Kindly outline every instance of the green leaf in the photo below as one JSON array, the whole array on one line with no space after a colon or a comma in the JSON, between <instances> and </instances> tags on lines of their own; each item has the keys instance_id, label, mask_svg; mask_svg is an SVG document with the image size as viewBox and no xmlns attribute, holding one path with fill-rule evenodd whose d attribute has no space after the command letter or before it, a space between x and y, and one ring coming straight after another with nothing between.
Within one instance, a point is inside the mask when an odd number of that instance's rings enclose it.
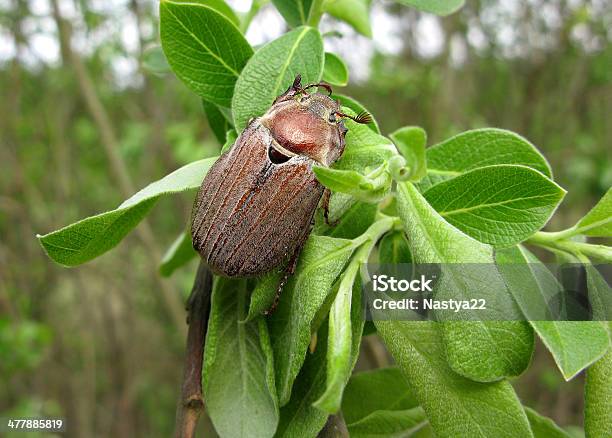
<instances>
[{"instance_id":1,"label":"green leaf","mask_svg":"<svg viewBox=\"0 0 612 438\"><path fill-rule=\"evenodd\" d=\"M399 3L421 10L421 11L433 13L437 15L446 16L456 11L463 6L465 0L395 0Z\"/></svg>"},{"instance_id":2,"label":"green leaf","mask_svg":"<svg viewBox=\"0 0 612 438\"><path fill-rule=\"evenodd\" d=\"M209 125L214 135L220 144L223 145L226 140L226 134L232 127L231 125L218 108L215 104L202 99L203 108L205 112Z\"/></svg>"},{"instance_id":3,"label":"green leaf","mask_svg":"<svg viewBox=\"0 0 612 438\"><path fill-rule=\"evenodd\" d=\"M364 233L374 221L378 208L377 204L356 201L352 196L340 193L333 193L330 200L329 215L331 221L338 221L330 226L325 223L322 209L319 209L316 215L315 225L313 229L313 234L326 235L332 237L352 239Z\"/></svg>"},{"instance_id":4,"label":"green leaf","mask_svg":"<svg viewBox=\"0 0 612 438\"><path fill-rule=\"evenodd\" d=\"M597 269L590 263L584 263L584 268L586 272L587 281L589 296L589 300L592 307L593 319L597 321L612 321L612 288L607 281ZM607 265L604 265L603 269L606 269Z\"/></svg>"},{"instance_id":5,"label":"green leaf","mask_svg":"<svg viewBox=\"0 0 612 438\"><path fill-rule=\"evenodd\" d=\"M612 236L612 188L610 188L602 198L589 213L580 220L575 227L575 232L581 234L598 237L608 237Z\"/></svg>"},{"instance_id":6,"label":"green leaf","mask_svg":"<svg viewBox=\"0 0 612 438\"><path fill-rule=\"evenodd\" d=\"M249 310L245 321L250 321L260 316L272 306L279 286L283 276L283 271L275 270L258 278L255 287L252 292L249 306Z\"/></svg>"},{"instance_id":7,"label":"green leaf","mask_svg":"<svg viewBox=\"0 0 612 438\"><path fill-rule=\"evenodd\" d=\"M404 376L398 368L383 368L357 373L351 377L346 387L342 401L342 410L343 416L348 426L365 418L378 411L403 411L412 409L418 405Z\"/></svg>"},{"instance_id":8,"label":"green leaf","mask_svg":"<svg viewBox=\"0 0 612 438\"><path fill-rule=\"evenodd\" d=\"M240 28L240 20L232 8L223 0L174 0L177 1L182 1L186 3L194 3L203 5L211 8L223 15L237 27Z\"/></svg>"},{"instance_id":9,"label":"green leaf","mask_svg":"<svg viewBox=\"0 0 612 438\"><path fill-rule=\"evenodd\" d=\"M277 389L281 406L289 401L293 382L302 365L305 353L310 342L311 324L319 308L327 297L332 285L344 267L356 246L353 241L320 236L311 235L304 247L295 273L284 288L278 307L269 319L271 336L275 355Z\"/></svg>"},{"instance_id":10,"label":"green leaf","mask_svg":"<svg viewBox=\"0 0 612 438\"><path fill-rule=\"evenodd\" d=\"M252 49L235 24L206 3L192 2L188 3L171 0L161 0L160 5L160 33L163 50L170 65L177 76L191 89L204 99L223 106L230 107L235 84L242 69L253 53Z\"/></svg>"},{"instance_id":11,"label":"green leaf","mask_svg":"<svg viewBox=\"0 0 612 438\"><path fill-rule=\"evenodd\" d=\"M357 199L362 201L375 203L379 202L389 193L392 181L390 175L386 170L383 164L377 169L376 169L366 176L351 170L341 170L318 166L313 166L313 170L319 182L333 191L348 194Z\"/></svg>"},{"instance_id":12,"label":"green leaf","mask_svg":"<svg viewBox=\"0 0 612 438\"><path fill-rule=\"evenodd\" d=\"M349 119L345 119L344 122L348 130L346 137L346 145L342 157L333 165L334 169L347 170L353 170L362 173L366 173L381 165L391 157L397 154L397 150L391 141L385 137L378 134L365 125L356 123ZM354 114L350 108L343 107L343 111L349 114Z\"/></svg>"},{"instance_id":13,"label":"green leaf","mask_svg":"<svg viewBox=\"0 0 612 438\"><path fill-rule=\"evenodd\" d=\"M426 153L427 161L427 176L420 182L419 187L424 191L430 187L444 180L458 176L465 172L482 167L499 164L513 164L527 166L539 171L551 179L552 173L549 165L546 160L534 146L522 137L512 132L493 128L485 128L464 132L427 149Z\"/></svg>"},{"instance_id":14,"label":"green leaf","mask_svg":"<svg viewBox=\"0 0 612 438\"><path fill-rule=\"evenodd\" d=\"M495 165L475 169L449 180L441 182L425 191L423 195L445 220L473 238L499 248L511 246L526 239L544 226L563 198L566 192L559 186L539 172L527 167L514 165Z\"/></svg>"},{"instance_id":15,"label":"green leaf","mask_svg":"<svg viewBox=\"0 0 612 438\"><path fill-rule=\"evenodd\" d=\"M340 216L339 222L329 227L323 219L323 210L319 209L315 226L312 235L324 235L344 239L352 239L362 235L373 224L377 210L377 205L368 203L356 202L350 196L339 194L333 194L330 203L331 220ZM282 272L274 271L259 278L251 296L251 301L247 321L260 315L272 305L277 289L282 277Z\"/></svg>"},{"instance_id":16,"label":"green leaf","mask_svg":"<svg viewBox=\"0 0 612 438\"><path fill-rule=\"evenodd\" d=\"M395 359L407 380L411 390L426 413L430 423L437 436L448 437L463 436L473 438L479 437L496 438L532 437L526 415L510 384L506 381L485 384L475 382L454 373L449 367L445 359L445 349L439 333L439 324L434 322L376 321L376 326L387 347Z\"/></svg>"},{"instance_id":17,"label":"green leaf","mask_svg":"<svg viewBox=\"0 0 612 438\"><path fill-rule=\"evenodd\" d=\"M500 272L504 278L509 289L527 319L552 355L559 369L566 380L571 379L603 355L609 344L608 336L602 324L598 321L559 321L547 320L553 317L549 314L548 307L549 303L559 292L561 288L553 274L532 254L522 246L496 251L496 258ZM532 274L531 278L525 275L522 266L528 267ZM520 270L515 272L517 265Z\"/></svg>"},{"instance_id":18,"label":"green leaf","mask_svg":"<svg viewBox=\"0 0 612 438\"><path fill-rule=\"evenodd\" d=\"M226 135L226 139L221 149L221 153L225 153L226 152L234 145L236 141L238 136L235 130L231 129L227 131Z\"/></svg>"},{"instance_id":19,"label":"green leaf","mask_svg":"<svg viewBox=\"0 0 612 438\"><path fill-rule=\"evenodd\" d=\"M233 125L233 116L231 108L223 106L217 105L217 108L219 111L225 118L229 123L232 127Z\"/></svg>"},{"instance_id":20,"label":"green leaf","mask_svg":"<svg viewBox=\"0 0 612 438\"><path fill-rule=\"evenodd\" d=\"M371 39L372 35L370 20L369 7L370 3L369 0L329 0L324 2L323 7L324 11L338 19L344 21L354 28L358 32Z\"/></svg>"},{"instance_id":21,"label":"green leaf","mask_svg":"<svg viewBox=\"0 0 612 438\"><path fill-rule=\"evenodd\" d=\"M171 70L170 66L167 61L162 49L161 46L153 46L144 50L142 57L142 66L145 71L149 72L158 76L163 76L170 72Z\"/></svg>"},{"instance_id":22,"label":"green leaf","mask_svg":"<svg viewBox=\"0 0 612 438\"><path fill-rule=\"evenodd\" d=\"M328 188L334 191L348 194L366 191L374 189L374 184L372 180L365 176L357 172L349 170L340 170L318 166L313 166L313 170L319 181Z\"/></svg>"},{"instance_id":23,"label":"green leaf","mask_svg":"<svg viewBox=\"0 0 612 438\"><path fill-rule=\"evenodd\" d=\"M398 436L412 436L411 433L416 432L428 424L424 409L417 407L412 409L403 411L377 411L362 419L357 422L347 425L351 438L384 438Z\"/></svg>"},{"instance_id":24,"label":"green leaf","mask_svg":"<svg viewBox=\"0 0 612 438\"><path fill-rule=\"evenodd\" d=\"M358 124L349 119L344 122L349 130L346 136L346 146L342 158L334 164L333 169L353 171L360 173L366 173L385 163L387 159L397 153L392 143L387 139L365 125ZM333 193L330 200L330 219L334 221L340 218L340 222L334 227L330 227L325 223L321 212L317 214L314 230L315 234L325 234L336 237L353 238L364 232L372 223L376 214L376 205L357 201L353 196L342 193ZM349 114L356 114L353 108L343 107L343 111ZM386 184L378 184L384 181L375 184L384 188ZM337 95L333 97L342 99ZM383 175L381 179L387 178Z\"/></svg>"},{"instance_id":25,"label":"green leaf","mask_svg":"<svg viewBox=\"0 0 612 438\"><path fill-rule=\"evenodd\" d=\"M311 0L272 0L272 2L288 24L293 28L307 24L313 1Z\"/></svg>"},{"instance_id":26,"label":"green leaf","mask_svg":"<svg viewBox=\"0 0 612 438\"><path fill-rule=\"evenodd\" d=\"M190 231L185 231L179 235L165 253L159 267L159 271L162 276L167 277L171 275L175 270L188 262L197 255L192 245L191 235Z\"/></svg>"},{"instance_id":27,"label":"green leaf","mask_svg":"<svg viewBox=\"0 0 612 438\"><path fill-rule=\"evenodd\" d=\"M585 395L585 431L588 437L605 437L612 436L612 350L609 348L607 353L587 370L586 376ZM608 322L608 330L612 330L612 323ZM584 341L590 342L587 337Z\"/></svg>"},{"instance_id":28,"label":"green leaf","mask_svg":"<svg viewBox=\"0 0 612 438\"><path fill-rule=\"evenodd\" d=\"M489 312L499 312L499 321L447 321L440 324L446 346L449 364L457 372L476 381L491 381L510 376L517 376L528 366L533 348L533 334L527 323L520 321L520 312L507 290L501 277L494 269L471 269L469 277L463 272L465 263L490 264L494 262L492 248L467 236L446 222L426 201L410 182L398 183L398 211L407 235L414 260L418 263L443 263L443 271L439 277L435 293L437 299L460 299L481 298L486 300ZM439 317L452 319L452 314L436 312Z\"/></svg>"},{"instance_id":29,"label":"green leaf","mask_svg":"<svg viewBox=\"0 0 612 438\"><path fill-rule=\"evenodd\" d=\"M348 70L342 59L338 56L329 52L325 52L325 58L323 76L323 80L331 85L340 86L347 86L349 79L349 75Z\"/></svg>"},{"instance_id":30,"label":"green leaf","mask_svg":"<svg viewBox=\"0 0 612 438\"><path fill-rule=\"evenodd\" d=\"M117 209L89 217L58 230L42 236L38 235L41 244L51 259L57 263L67 266L75 266L86 262L102 254L116 246L149 212L160 196L177 193L198 188L207 172L216 160L216 157L201 160L188 164L146 187L121 204Z\"/></svg>"},{"instance_id":31,"label":"green leaf","mask_svg":"<svg viewBox=\"0 0 612 438\"><path fill-rule=\"evenodd\" d=\"M318 30L308 27L300 27L261 47L247 63L236 84L232 106L236 130L241 133L250 118L263 115L273 103L274 99L285 91L292 83L298 73L302 75L303 83L319 82L323 73L324 57L323 42Z\"/></svg>"},{"instance_id":32,"label":"green leaf","mask_svg":"<svg viewBox=\"0 0 612 438\"><path fill-rule=\"evenodd\" d=\"M261 318L257 321L242 324L246 311L246 280L233 280L217 277L213 289L212 304L204 355L203 385L207 412L220 436L245 437L272 437L279 421L279 410L275 391L273 358L265 320Z\"/></svg>"},{"instance_id":33,"label":"green leaf","mask_svg":"<svg viewBox=\"0 0 612 438\"><path fill-rule=\"evenodd\" d=\"M407 242L403 232L395 231L384 236L379 245L379 264L387 264L410 263L412 262L412 256Z\"/></svg>"},{"instance_id":34,"label":"green leaf","mask_svg":"<svg viewBox=\"0 0 612 438\"><path fill-rule=\"evenodd\" d=\"M302 364L305 352L309 344L312 329L317 330L313 326L319 310L330 293L334 284L354 250L365 244L368 253L382 235L394 226L395 218L383 218L371 225L364 234L352 240L341 239L312 235L308 239L300 257L297 269L284 291L277 310L270 319L277 374L277 388L282 407L289 399L292 384ZM363 323L360 322L353 339L362 333ZM358 350L356 346L351 351Z\"/></svg>"},{"instance_id":35,"label":"green leaf","mask_svg":"<svg viewBox=\"0 0 612 438\"><path fill-rule=\"evenodd\" d=\"M335 100L339 100L342 106L348 108L352 110L354 114L358 114L362 112L366 112L372 116L372 121L366 125L368 128L372 129L375 133L380 134L381 132L379 126L377 122L370 112L359 102L350 97L340 94L333 93L331 97Z\"/></svg>"},{"instance_id":36,"label":"green leaf","mask_svg":"<svg viewBox=\"0 0 612 438\"><path fill-rule=\"evenodd\" d=\"M280 421L275 438L292 438L315 437L324 426L328 417L327 413L313 407L313 403L319 398L325 389L326 371L325 365L327 346L327 329L325 324L318 333L317 349L312 353L306 353L306 358L293 387L290 401L280 411Z\"/></svg>"},{"instance_id":37,"label":"green leaf","mask_svg":"<svg viewBox=\"0 0 612 438\"><path fill-rule=\"evenodd\" d=\"M236 27L240 27L240 20L232 8L223 0L173 0L174 2L179 3L185 3L195 5L200 5L208 7L214 10L222 15L235 25Z\"/></svg>"},{"instance_id":38,"label":"green leaf","mask_svg":"<svg viewBox=\"0 0 612 438\"><path fill-rule=\"evenodd\" d=\"M363 318L358 318L358 327L353 327L353 320L356 312L361 313L361 301L353 299L353 292L360 297L361 288L360 283L355 281L360 269L361 264L365 262L375 242L370 242L370 245L365 245L359 249L341 276L337 292L329 313L326 391L314 404L315 407L330 414L334 414L340 410L344 387L348 381L355 362L350 357L356 358L356 350L359 346L360 337L363 327Z\"/></svg>"},{"instance_id":39,"label":"green leaf","mask_svg":"<svg viewBox=\"0 0 612 438\"><path fill-rule=\"evenodd\" d=\"M323 324L317 335L318 341L314 354L307 353L304 364L295 382L289 403L281 409L281 419L276 437L293 437L300 438L306 436L316 436L323 427L328 416L326 412L314 407L315 401L320 399L326 386L326 367L324 363L326 359L325 353L329 351L327 342L328 342L327 326ZM349 366L349 373L354 367L359 354L359 349L364 323L363 309L361 303L361 285L358 279L353 287L352 296L353 300L351 308L351 355L347 358Z\"/></svg>"},{"instance_id":40,"label":"green leaf","mask_svg":"<svg viewBox=\"0 0 612 438\"><path fill-rule=\"evenodd\" d=\"M528 407L525 407L525 411L529 420L534 437L535 438L571 438L571 436L566 432L554 423L554 421L541 415L534 410Z\"/></svg>"},{"instance_id":41,"label":"green leaf","mask_svg":"<svg viewBox=\"0 0 612 438\"><path fill-rule=\"evenodd\" d=\"M426 132L422 128L416 127L404 127L395 131L389 135L402 155L406 159L407 164L410 168L410 181L418 181L425 177L427 172L427 167L425 150L427 138Z\"/></svg>"}]
</instances>

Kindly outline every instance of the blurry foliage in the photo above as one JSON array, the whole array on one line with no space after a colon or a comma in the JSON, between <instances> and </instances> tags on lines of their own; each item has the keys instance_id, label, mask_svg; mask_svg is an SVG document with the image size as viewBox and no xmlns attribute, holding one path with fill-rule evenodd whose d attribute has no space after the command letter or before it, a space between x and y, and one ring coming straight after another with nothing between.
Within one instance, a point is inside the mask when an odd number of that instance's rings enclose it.
<instances>
[{"instance_id":1,"label":"blurry foliage","mask_svg":"<svg viewBox=\"0 0 612 438\"><path fill-rule=\"evenodd\" d=\"M177 334L156 294L157 264L132 235L113 254L67 273L51 266L33 238L35 234L118 205L122 200L97 128L86 108L67 59L52 61L40 56L42 35L57 41L56 25L48 2L11 1L0 3L0 43L7 48L0 59L0 237L0 416L51 415L74 417L69 436L170 436L174 420L168 413L174 410L183 340ZM571 189L553 225L556 229L573 224L612 185L612 48L609 42L611 8L603 6L605 13L593 13L593 1L574 8L563 1L546 2L553 26L535 12L540 2L524 2L521 13L503 14L497 3L470 1L460 12L438 21L443 30L442 51L432 58L420 54L416 43L420 13L387 5L388 13L400 15L402 50L395 56L376 51L371 59L369 78L342 91L369 105L385 133L407 124L425 127L431 145L460 131L483 126L498 126L518 132L538 145L550 160L559 184ZM190 161L215 154L219 147L205 120L200 101L173 77L164 75L159 59L143 56L142 50L157 42L156 2L133 1L120 7L102 7L87 0L61 3L79 36L82 58L118 135L121 153L138 188ZM524 377L531 385L520 385L525 402L564 425L581 423L576 404L583 403L578 384L554 396L559 377L549 371L555 366L543 359ZM151 217L161 246L168 246L189 218L189 199L161 200ZM127 49L116 21L121 13L140 24ZM185 294L190 288L194 264L179 270L170 281ZM498 41L504 27L518 30L514 51ZM156 64L157 74L144 74L138 69L119 70L120 64L138 65L143 61ZM32 10L33 3L45 4L42 10ZM360 366L372 359L360 358Z\"/></svg>"}]
</instances>

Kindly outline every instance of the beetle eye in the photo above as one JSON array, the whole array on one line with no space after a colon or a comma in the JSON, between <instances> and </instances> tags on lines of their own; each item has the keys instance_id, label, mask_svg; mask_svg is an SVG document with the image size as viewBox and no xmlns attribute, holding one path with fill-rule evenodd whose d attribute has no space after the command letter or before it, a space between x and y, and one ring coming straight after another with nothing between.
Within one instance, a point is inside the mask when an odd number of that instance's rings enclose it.
<instances>
[{"instance_id":1,"label":"beetle eye","mask_svg":"<svg viewBox=\"0 0 612 438\"><path fill-rule=\"evenodd\" d=\"M336 123L337 121L336 113L335 112L331 112L333 113L330 113L328 120L331 123Z\"/></svg>"}]
</instances>

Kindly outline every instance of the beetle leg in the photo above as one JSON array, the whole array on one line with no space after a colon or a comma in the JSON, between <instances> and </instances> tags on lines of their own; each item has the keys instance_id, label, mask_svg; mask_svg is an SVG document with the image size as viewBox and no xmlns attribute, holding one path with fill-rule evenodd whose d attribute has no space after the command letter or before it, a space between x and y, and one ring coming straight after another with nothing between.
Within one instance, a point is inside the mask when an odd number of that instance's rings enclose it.
<instances>
[{"instance_id":1,"label":"beetle leg","mask_svg":"<svg viewBox=\"0 0 612 438\"><path fill-rule=\"evenodd\" d=\"M323 195L323 202L324 216L325 222L328 226L333 227L334 227L339 223L339 219L336 220L332 222L330 222L329 217L329 204L330 200L331 192L328 188L326 188Z\"/></svg>"},{"instance_id":2,"label":"beetle leg","mask_svg":"<svg viewBox=\"0 0 612 438\"><path fill-rule=\"evenodd\" d=\"M299 243L291 257L288 264L284 271L283 276L279 284L272 304L264 313L265 317L271 315L275 310L278 305L281 293L289 278L294 273L297 266L298 259L302 249L310 233L313 224L312 223L307 231L302 237Z\"/></svg>"}]
</instances>

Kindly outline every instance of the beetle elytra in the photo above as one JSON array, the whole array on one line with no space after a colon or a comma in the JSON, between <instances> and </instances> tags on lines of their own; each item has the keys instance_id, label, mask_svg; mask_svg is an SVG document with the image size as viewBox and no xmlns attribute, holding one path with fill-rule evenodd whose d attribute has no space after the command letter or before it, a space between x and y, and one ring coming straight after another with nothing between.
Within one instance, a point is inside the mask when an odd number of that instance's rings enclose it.
<instances>
[{"instance_id":1,"label":"beetle elytra","mask_svg":"<svg viewBox=\"0 0 612 438\"><path fill-rule=\"evenodd\" d=\"M295 268L300 251L310 232L315 211L322 198L327 221L329 192L316 180L312 165L330 166L342 155L345 145L346 128L341 120L347 116L360 123L368 123L370 119L367 113L352 117L341 112L340 104L324 94L307 92L309 88L323 87L332 95L329 85L322 83L301 86L301 78L299 74L286 92L276 98L269 110L262 117L251 119L230 150L221 155L206 175L195 200L192 217L192 239L194 247L208 266L215 274L228 277L251 277L263 274L285 264L285 275L279 286L273 309L284 284Z\"/></svg>"}]
</instances>

